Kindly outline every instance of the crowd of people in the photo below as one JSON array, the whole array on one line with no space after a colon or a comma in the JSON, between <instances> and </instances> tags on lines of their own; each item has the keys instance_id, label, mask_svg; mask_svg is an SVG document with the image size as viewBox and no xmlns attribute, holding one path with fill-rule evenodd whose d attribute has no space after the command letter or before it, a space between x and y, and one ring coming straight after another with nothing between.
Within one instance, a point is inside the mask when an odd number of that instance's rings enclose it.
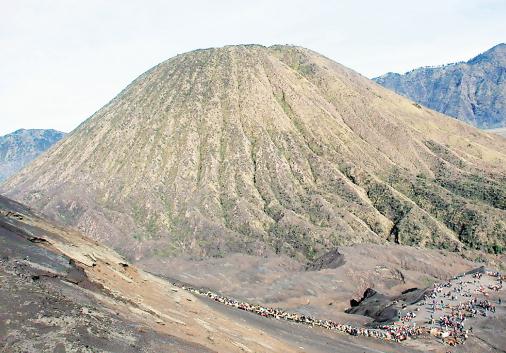
<instances>
[{"instance_id":1,"label":"crowd of people","mask_svg":"<svg viewBox=\"0 0 506 353\"><path fill-rule=\"evenodd\" d=\"M476 296L480 294L487 298L489 294L484 286L480 282L484 274L496 279L496 283L490 284L486 287L490 290L498 291L502 288L504 276L497 272L484 271L472 274L471 279L467 280L463 279L464 275L454 277L451 281L435 284L433 290L427 295L420 305L427 305L428 309L431 313L430 318L427 323L431 329L431 333L437 336L441 337L454 344L463 343L472 330L472 327L467 327L466 320L480 315L485 317L490 313L495 313L496 307L487 299L481 300ZM442 312L438 320L434 319L438 311ZM458 301L460 297L465 298L472 298L462 301ZM498 301L500 305L500 298Z\"/></svg>"},{"instance_id":2,"label":"crowd of people","mask_svg":"<svg viewBox=\"0 0 506 353\"><path fill-rule=\"evenodd\" d=\"M178 283L173 284L198 296L205 296L219 303L256 314L264 317L290 321L341 332L349 335L370 337L384 340L400 342L410 338L432 335L440 337L451 345L463 343L473 328L466 328L466 319L481 314L486 316L488 312L495 313L495 306L488 300L479 300L475 297L466 301L452 305L439 298L449 298L453 301L457 300L459 296L466 297L473 295L465 285L469 282L462 281L462 276L457 276L451 281L435 284L433 288L418 305L417 311L424 306L431 312L430 319L423 325L419 325L414 321L417 317L416 311L409 311L400 316L398 321L388 325L383 325L376 328L355 327L351 325L338 323L331 320L322 320L313 318L307 315L286 311L282 309L266 307L241 301L218 294L209 290L205 290ZM498 283L487 287L496 291L501 290L504 276L497 272L486 272L486 274L496 278ZM473 274L474 284L481 279L482 273ZM485 296L486 292L484 287L479 285L477 291ZM434 319L438 311L442 312L438 320Z\"/></svg>"}]
</instances>

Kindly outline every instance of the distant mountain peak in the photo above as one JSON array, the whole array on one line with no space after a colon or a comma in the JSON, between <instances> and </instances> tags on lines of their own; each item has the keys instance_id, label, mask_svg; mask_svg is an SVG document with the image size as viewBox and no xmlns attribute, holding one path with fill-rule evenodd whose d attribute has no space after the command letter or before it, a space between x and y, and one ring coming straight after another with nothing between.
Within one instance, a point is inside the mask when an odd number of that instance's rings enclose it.
<instances>
[{"instance_id":1,"label":"distant mountain peak","mask_svg":"<svg viewBox=\"0 0 506 353\"><path fill-rule=\"evenodd\" d=\"M63 137L65 133L52 129L23 129L23 128L0 137L0 183L18 171L49 148Z\"/></svg>"},{"instance_id":2,"label":"distant mountain peak","mask_svg":"<svg viewBox=\"0 0 506 353\"><path fill-rule=\"evenodd\" d=\"M506 50L506 43L500 43L495 46L486 51L486 52L495 53L504 53Z\"/></svg>"},{"instance_id":3,"label":"distant mountain peak","mask_svg":"<svg viewBox=\"0 0 506 353\"><path fill-rule=\"evenodd\" d=\"M476 64L485 61L496 61L502 65L506 65L506 43L501 43L469 60L467 63L472 64Z\"/></svg>"},{"instance_id":4,"label":"distant mountain peak","mask_svg":"<svg viewBox=\"0 0 506 353\"><path fill-rule=\"evenodd\" d=\"M389 73L372 79L377 83L413 100L417 103L453 117L480 128L496 128L506 126L506 44L501 43L465 62L461 62L434 67L422 67L402 74Z\"/></svg>"}]
</instances>

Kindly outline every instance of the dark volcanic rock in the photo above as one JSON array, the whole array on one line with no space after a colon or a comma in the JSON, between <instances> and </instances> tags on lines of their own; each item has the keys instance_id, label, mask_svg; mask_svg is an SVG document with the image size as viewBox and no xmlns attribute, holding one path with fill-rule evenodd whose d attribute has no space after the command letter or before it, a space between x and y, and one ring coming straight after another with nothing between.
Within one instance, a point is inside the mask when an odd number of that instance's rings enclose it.
<instances>
[{"instance_id":1,"label":"dark volcanic rock","mask_svg":"<svg viewBox=\"0 0 506 353\"><path fill-rule=\"evenodd\" d=\"M378 294L375 290L371 288L367 288L362 297L362 298L357 301L356 299L351 299L350 302L351 307L354 307L359 306L362 302L368 298L369 298Z\"/></svg>"},{"instance_id":2,"label":"dark volcanic rock","mask_svg":"<svg viewBox=\"0 0 506 353\"><path fill-rule=\"evenodd\" d=\"M389 297L376 291L371 288L367 288L360 300L351 299L350 302L351 308L347 309L345 313L367 316L373 318L375 323L382 323L394 321L399 318L399 313L400 309L407 305L411 305L416 303L423 299L428 290L428 289L411 288L404 291L398 296L394 297Z\"/></svg>"},{"instance_id":3,"label":"dark volcanic rock","mask_svg":"<svg viewBox=\"0 0 506 353\"><path fill-rule=\"evenodd\" d=\"M477 268L469 271L467 272L464 273L466 274L471 274L482 273L482 274L486 272L485 266L481 266Z\"/></svg>"},{"instance_id":4,"label":"dark volcanic rock","mask_svg":"<svg viewBox=\"0 0 506 353\"><path fill-rule=\"evenodd\" d=\"M373 79L378 83L425 106L440 112L457 118L468 123L481 128L493 128L506 126L506 44L500 44L468 61L436 67L424 67L413 70L402 75L397 73L389 73Z\"/></svg>"},{"instance_id":5,"label":"dark volcanic rock","mask_svg":"<svg viewBox=\"0 0 506 353\"><path fill-rule=\"evenodd\" d=\"M311 271L318 271L324 269L333 269L339 267L345 263L344 255L339 252L337 248L336 249L326 253L320 257L311 262L306 265L306 270Z\"/></svg>"}]
</instances>

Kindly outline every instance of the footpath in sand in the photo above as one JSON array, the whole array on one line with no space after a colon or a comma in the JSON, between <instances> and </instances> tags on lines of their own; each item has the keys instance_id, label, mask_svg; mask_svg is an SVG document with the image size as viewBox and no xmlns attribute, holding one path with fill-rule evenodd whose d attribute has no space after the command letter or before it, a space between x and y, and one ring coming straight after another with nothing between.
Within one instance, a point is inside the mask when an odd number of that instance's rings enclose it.
<instances>
[{"instance_id":1,"label":"footpath in sand","mask_svg":"<svg viewBox=\"0 0 506 353\"><path fill-rule=\"evenodd\" d=\"M421 342L411 342L416 346L425 341L426 346L431 346L435 343L441 343L451 346L462 344L473 334L473 325L482 326L479 322L487 318L493 318L496 314L504 312L504 304L501 298L503 291L503 282L506 276L494 271L489 271L481 269L457 276L448 281L435 284L431 290L421 300L402 308L399 314L399 320L389 324L379 325L374 328L357 327L339 323L329 320L322 320L277 308L272 308L236 300L211 291L198 289L179 283L173 284L196 295L207 297L222 304L259 315L266 318L289 321L347 334L400 343L409 340L421 339ZM490 348L500 351L499 347L489 344ZM426 341L431 339L438 342Z\"/></svg>"}]
</instances>

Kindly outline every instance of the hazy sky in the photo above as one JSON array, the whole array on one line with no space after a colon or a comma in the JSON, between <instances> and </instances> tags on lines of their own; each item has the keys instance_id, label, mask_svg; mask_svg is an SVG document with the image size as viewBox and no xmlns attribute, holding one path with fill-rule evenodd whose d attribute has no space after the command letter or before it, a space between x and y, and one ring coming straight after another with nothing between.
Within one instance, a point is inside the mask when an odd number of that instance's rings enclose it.
<instances>
[{"instance_id":1,"label":"hazy sky","mask_svg":"<svg viewBox=\"0 0 506 353\"><path fill-rule=\"evenodd\" d=\"M432 65L468 59L498 43L506 41L506 0L429 0L421 1L399 0L344 1L290 0L249 1L231 0L196 1L62 0L0 0L0 135L21 128L53 128L69 132L110 100L123 88L140 74L156 64L177 54L199 48L245 43L274 44L295 44L313 49L369 77L373 77L389 71L402 72L419 66Z\"/></svg>"}]
</instances>

